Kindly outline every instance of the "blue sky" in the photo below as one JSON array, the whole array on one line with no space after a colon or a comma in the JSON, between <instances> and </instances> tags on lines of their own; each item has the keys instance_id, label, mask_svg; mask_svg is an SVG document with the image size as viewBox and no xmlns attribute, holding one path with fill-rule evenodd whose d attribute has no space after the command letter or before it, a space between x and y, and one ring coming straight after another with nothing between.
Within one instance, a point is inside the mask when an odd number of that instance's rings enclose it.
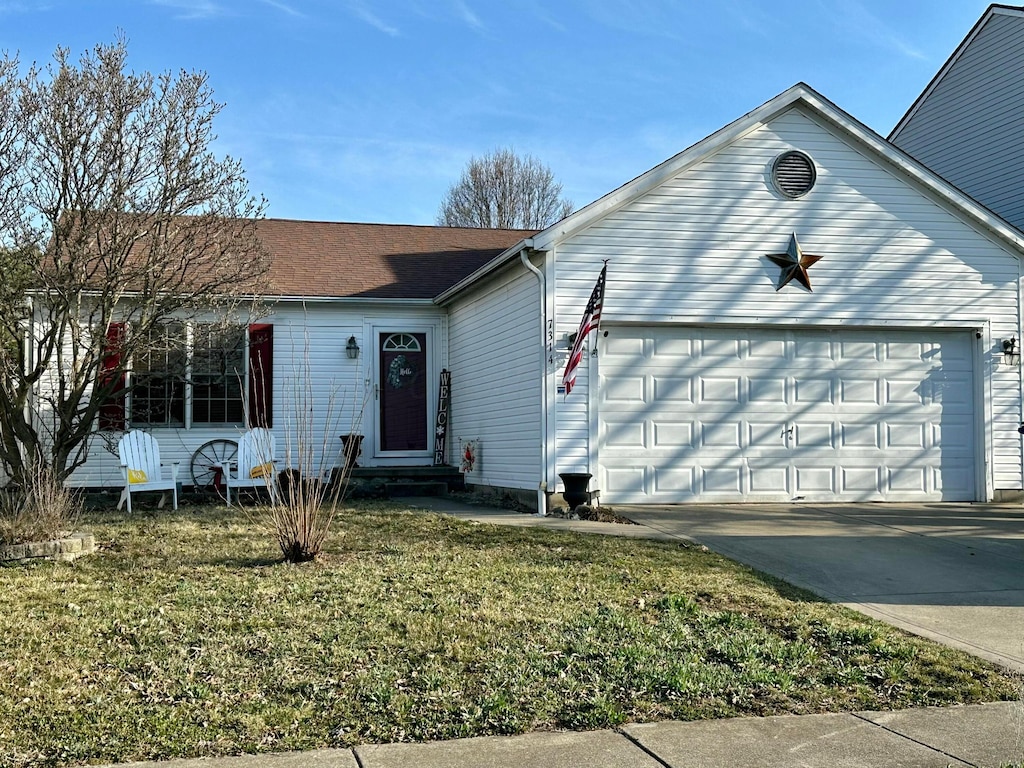
<instances>
[{"instance_id":1,"label":"blue sky","mask_svg":"<svg viewBox=\"0 0 1024 768\"><path fill-rule=\"evenodd\" d=\"M802 80L885 136L989 5L969 0L531 0L0 0L0 50L19 53L23 62L47 62L58 44L77 54L124 31L134 70L206 70L217 99L226 105L217 123L219 151L242 159L253 192L267 196L270 217L432 225L440 201L469 158L508 145L549 165L576 206L581 208Z\"/></svg>"}]
</instances>

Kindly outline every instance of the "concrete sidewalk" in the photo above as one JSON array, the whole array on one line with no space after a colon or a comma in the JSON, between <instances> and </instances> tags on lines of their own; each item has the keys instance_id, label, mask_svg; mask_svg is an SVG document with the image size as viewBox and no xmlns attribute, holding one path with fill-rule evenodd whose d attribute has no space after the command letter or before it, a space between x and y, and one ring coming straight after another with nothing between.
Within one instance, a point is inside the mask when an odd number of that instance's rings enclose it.
<instances>
[{"instance_id":1,"label":"concrete sidewalk","mask_svg":"<svg viewBox=\"0 0 1024 768\"><path fill-rule=\"evenodd\" d=\"M797 765L807 768L938 768L968 766L995 768L1024 760L1024 708L1018 701L947 708L914 709L896 712L873 712L681 722L673 721L625 726L619 729L589 732L542 732L510 737L485 737L443 742L372 745L305 752L131 764L139 768L584 768L790 768Z\"/></svg>"},{"instance_id":2,"label":"concrete sidewalk","mask_svg":"<svg viewBox=\"0 0 1024 768\"><path fill-rule=\"evenodd\" d=\"M400 500L411 508L447 515L474 522L516 527L538 527L556 530L634 538L668 541L693 540L676 530L662 530L642 524L626 524L567 519L555 516L540 516L533 514L483 505L470 504L443 497L409 497Z\"/></svg>"}]
</instances>

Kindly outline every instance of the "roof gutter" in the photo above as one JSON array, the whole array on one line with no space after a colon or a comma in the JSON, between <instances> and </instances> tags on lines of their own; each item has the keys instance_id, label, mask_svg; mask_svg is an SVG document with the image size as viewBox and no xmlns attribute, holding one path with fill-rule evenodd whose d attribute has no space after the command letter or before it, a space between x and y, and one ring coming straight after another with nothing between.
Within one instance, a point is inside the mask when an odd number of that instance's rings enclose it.
<instances>
[{"instance_id":1,"label":"roof gutter","mask_svg":"<svg viewBox=\"0 0 1024 768\"><path fill-rule=\"evenodd\" d=\"M214 297L243 302L263 302L268 304L284 302L322 303L353 305L357 304L394 305L429 307L434 305L435 301L429 297L418 298L358 296L279 294L269 293L267 294L227 294L220 297ZM138 291L124 291L121 295L121 300L132 300L144 295ZM103 296L102 291L94 289L81 291L79 295L92 298ZM25 291L28 296L44 296L50 291L38 288L31 288Z\"/></svg>"},{"instance_id":2,"label":"roof gutter","mask_svg":"<svg viewBox=\"0 0 1024 768\"><path fill-rule=\"evenodd\" d=\"M365 304L382 305L431 306L435 303L429 298L382 298L351 296L314 296L292 295L264 295L259 298L265 303L300 302L309 304L324 303L350 305Z\"/></svg>"},{"instance_id":3,"label":"roof gutter","mask_svg":"<svg viewBox=\"0 0 1024 768\"><path fill-rule=\"evenodd\" d=\"M492 273L513 260L524 251L533 251L534 241L532 237L523 239L463 279L434 298L433 302L438 305L448 304L456 296L478 280Z\"/></svg>"}]
</instances>

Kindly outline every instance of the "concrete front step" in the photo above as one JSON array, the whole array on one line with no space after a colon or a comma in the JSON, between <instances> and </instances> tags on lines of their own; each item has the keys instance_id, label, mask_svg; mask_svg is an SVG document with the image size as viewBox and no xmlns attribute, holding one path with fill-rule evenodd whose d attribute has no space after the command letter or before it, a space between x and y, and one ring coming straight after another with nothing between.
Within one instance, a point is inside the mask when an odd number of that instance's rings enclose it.
<instances>
[{"instance_id":1,"label":"concrete front step","mask_svg":"<svg viewBox=\"0 0 1024 768\"><path fill-rule=\"evenodd\" d=\"M352 469L350 478L353 483L386 488L388 495L443 495L447 491L459 491L465 487L464 477L456 467L448 466L391 466L387 467L357 467ZM393 494L389 487L393 485L412 485L420 483L423 490L404 493L401 489ZM439 491L437 484L445 486L445 491Z\"/></svg>"},{"instance_id":2,"label":"concrete front step","mask_svg":"<svg viewBox=\"0 0 1024 768\"><path fill-rule=\"evenodd\" d=\"M385 483L385 490L388 497L393 498L416 496L446 496L448 491L448 483L440 481L403 481Z\"/></svg>"}]
</instances>

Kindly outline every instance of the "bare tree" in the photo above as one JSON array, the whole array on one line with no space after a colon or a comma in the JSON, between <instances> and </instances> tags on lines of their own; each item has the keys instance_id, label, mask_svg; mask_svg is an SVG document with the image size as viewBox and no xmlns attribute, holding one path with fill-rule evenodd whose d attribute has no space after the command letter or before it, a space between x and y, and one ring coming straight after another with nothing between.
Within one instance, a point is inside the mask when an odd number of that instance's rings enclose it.
<instances>
[{"instance_id":1,"label":"bare tree","mask_svg":"<svg viewBox=\"0 0 1024 768\"><path fill-rule=\"evenodd\" d=\"M0 255L0 269L18 277L17 294L0 296L0 337L23 342L0 344L0 463L16 483L43 464L63 479L84 462L105 403L128 387L124 375L134 357L152 353L153 339L174 336L163 332L171 323L230 318L240 307L248 307L268 263L255 231L266 203L251 196L239 161L212 153L212 122L223 106L214 101L206 73L136 74L126 69L127 47L123 37L111 45L99 45L75 62L59 47L48 67L22 69L17 58L5 54L0 63Z\"/></svg>"},{"instance_id":2,"label":"bare tree","mask_svg":"<svg viewBox=\"0 0 1024 768\"><path fill-rule=\"evenodd\" d=\"M561 197L562 187L555 179L550 169L531 156L520 157L509 147L478 158L472 157L458 182L451 186L440 207L436 222L441 226L513 229L542 229L569 215L573 209L572 201Z\"/></svg>"}]
</instances>

